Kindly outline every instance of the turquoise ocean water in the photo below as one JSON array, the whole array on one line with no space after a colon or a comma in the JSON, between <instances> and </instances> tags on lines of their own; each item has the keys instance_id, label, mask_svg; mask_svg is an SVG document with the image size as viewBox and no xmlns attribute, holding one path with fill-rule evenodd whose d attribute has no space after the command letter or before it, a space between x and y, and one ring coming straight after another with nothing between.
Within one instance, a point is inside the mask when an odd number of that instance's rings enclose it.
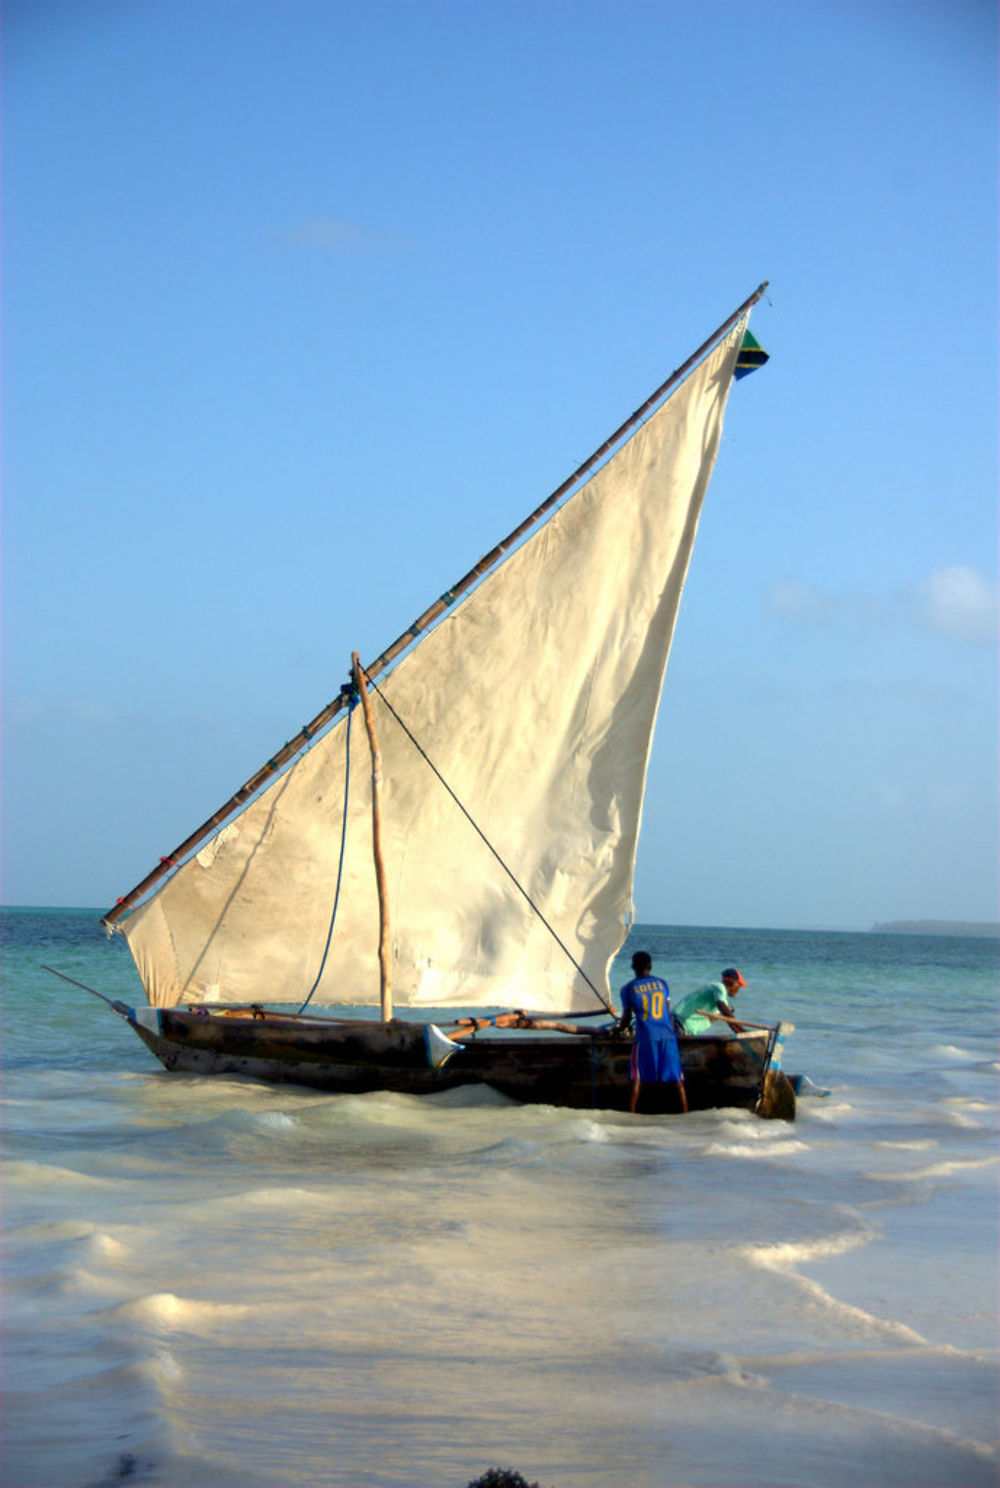
<instances>
[{"instance_id":1,"label":"turquoise ocean water","mask_svg":"<svg viewBox=\"0 0 1000 1488\"><path fill-rule=\"evenodd\" d=\"M545 1488L991 1487L997 1482L998 946L994 939L650 927L634 931L678 996L736 963L749 981L738 1009L753 1021L794 1021L785 1064L831 1094L801 1101L794 1126L723 1111L667 1119L517 1106L480 1090L421 1100L395 1096L342 1097L166 1073L103 1004L42 971L45 962L114 998L142 1000L126 947L105 940L94 910L3 910L2 1038L3 1488L105 1488L125 1481L171 1488L461 1488L492 1465L513 1467ZM626 955L616 963L615 988L628 978Z\"/></svg>"}]
</instances>

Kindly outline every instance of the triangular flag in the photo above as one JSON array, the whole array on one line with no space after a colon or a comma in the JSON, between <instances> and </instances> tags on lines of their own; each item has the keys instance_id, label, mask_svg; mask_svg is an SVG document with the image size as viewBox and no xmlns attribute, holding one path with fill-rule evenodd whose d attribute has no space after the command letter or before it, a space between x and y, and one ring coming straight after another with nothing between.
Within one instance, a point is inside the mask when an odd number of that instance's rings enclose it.
<instances>
[{"instance_id":1,"label":"triangular flag","mask_svg":"<svg viewBox=\"0 0 1000 1488\"><path fill-rule=\"evenodd\" d=\"M745 334L738 356L734 376L738 380L748 375L769 360L769 354L761 347L749 330Z\"/></svg>"}]
</instances>

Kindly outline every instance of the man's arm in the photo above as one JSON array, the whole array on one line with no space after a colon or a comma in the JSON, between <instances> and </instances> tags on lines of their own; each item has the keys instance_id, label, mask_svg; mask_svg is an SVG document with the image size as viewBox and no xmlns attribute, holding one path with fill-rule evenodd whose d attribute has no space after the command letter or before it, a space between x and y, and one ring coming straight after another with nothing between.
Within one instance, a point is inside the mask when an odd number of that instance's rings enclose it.
<instances>
[{"instance_id":1,"label":"man's arm","mask_svg":"<svg viewBox=\"0 0 1000 1488\"><path fill-rule=\"evenodd\" d=\"M718 1008L719 1012L725 1019L734 1032L738 1033L745 1031L744 1026L735 1020L734 1009L730 1003L723 999L719 1001Z\"/></svg>"},{"instance_id":2,"label":"man's arm","mask_svg":"<svg viewBox=\"0 0 1000 1488\"><path fill-rule=\"evenodd\" d=\"M633 1007L630 998L623 988L622 1005L622 1013L617 1025L617 1031L624 1033L628 1031L631 1025L633 1013Z\"/></svg>"}]
</instances>

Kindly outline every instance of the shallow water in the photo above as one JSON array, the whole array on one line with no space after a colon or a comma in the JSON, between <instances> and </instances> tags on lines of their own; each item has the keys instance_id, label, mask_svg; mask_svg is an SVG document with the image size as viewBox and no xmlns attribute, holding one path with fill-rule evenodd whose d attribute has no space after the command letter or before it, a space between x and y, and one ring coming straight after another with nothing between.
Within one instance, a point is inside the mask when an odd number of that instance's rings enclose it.
<instances>
[{"instance_id":1,"label":"shallow water","mask_svg":"<svg viewBox=\"0 0 1000 1488\"><path fill-rule=\"evenodd\" d=\"M794 1126L727 1110L671 1119L517 1106L481 1090L421 1098L337 1096L165 1073L106 1007L41 971L44 961L111 996L137 997L125 947L105 944L91 911L5 913L3 1037L4 1488L96 1488L124 1481L188 1488L230 1484L316 1488L461 1488L492 1465L515 1467L545 1488L708 1488L993 1485L997 1479L997 943L992 940L648 928L638 934L679 995L735 960L751 983L739 1005L746 1018L796 1022L785 1063L832 1093L801 1101Z\"/></svg>"}]
</instances>

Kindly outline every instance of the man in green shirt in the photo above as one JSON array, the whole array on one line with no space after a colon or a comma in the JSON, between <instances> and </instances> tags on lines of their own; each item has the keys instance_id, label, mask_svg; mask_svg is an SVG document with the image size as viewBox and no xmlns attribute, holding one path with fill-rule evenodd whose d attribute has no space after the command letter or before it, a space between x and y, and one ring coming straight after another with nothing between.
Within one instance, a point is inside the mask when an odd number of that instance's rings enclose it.
<instances>
[{"instance_id":1,"label":"man in green shirt","mask_svg":"<svg viewBox=\"0 0 1000 1488\"><path fill-rule=\"evenodd\" d=\"M718 1031L724 1026L723 1019L735 1033L744 1031L743 1025L735 1021L731 1000L746 983L739 971L733 967L722 972L720 981L703 987L680 1000L674 1007L674 1017L681 1031L688 1036L709 1031ZM703 1015L710 1013L718 1015L716 1020Z\"/></svg>"}]
</instances>

